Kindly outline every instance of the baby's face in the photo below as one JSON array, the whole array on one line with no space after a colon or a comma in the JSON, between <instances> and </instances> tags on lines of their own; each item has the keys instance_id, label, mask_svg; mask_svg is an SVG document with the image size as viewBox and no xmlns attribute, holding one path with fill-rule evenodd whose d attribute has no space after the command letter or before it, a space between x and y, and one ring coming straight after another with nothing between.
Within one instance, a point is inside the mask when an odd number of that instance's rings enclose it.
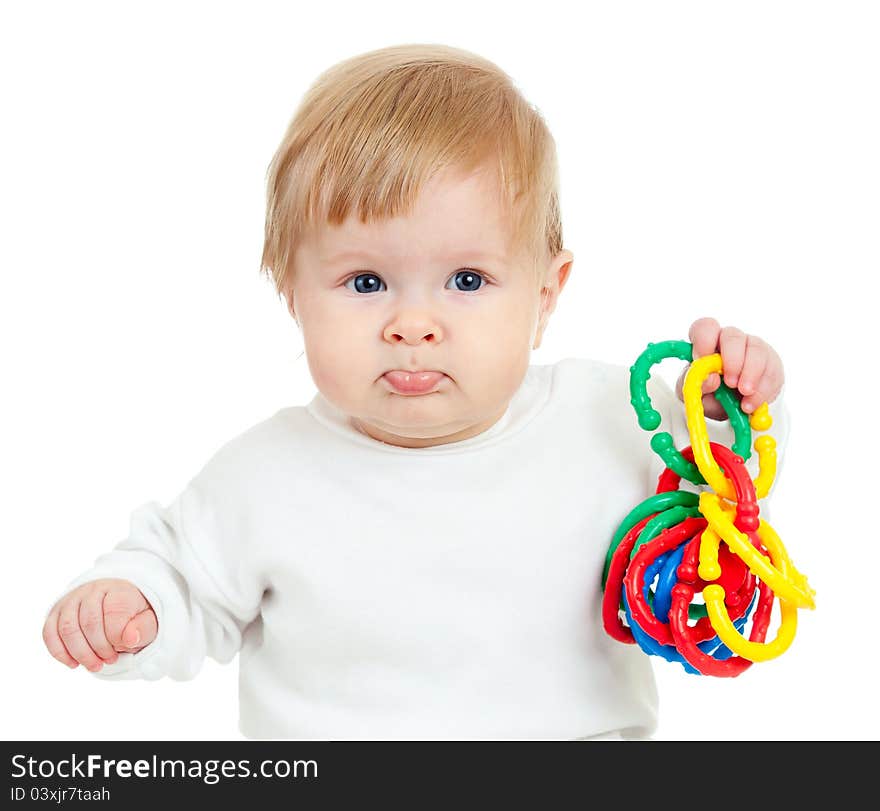
<instances>
[{"instance_id":1,"label":"baby's face","mask_svg":"<svg viewBox=\"0 0 880 811\"><path fill-rule=\"evenodd\" d=\"M322 225L300 242L295 255L295 281L287 301L302 330L311 375L320 393L351 418L357 429L378 440L405 447L426 447L462 440L487 430L502 416L527 371L532 348L536 345L569 271L572 255L565 250L551 260L543 297L524 258L509 255L507 227L488 175L480 170L468 176L457 174L437 175L424 190L412 215L363 225L354 214L339 226Z\"/></svg>"}]
</instances>

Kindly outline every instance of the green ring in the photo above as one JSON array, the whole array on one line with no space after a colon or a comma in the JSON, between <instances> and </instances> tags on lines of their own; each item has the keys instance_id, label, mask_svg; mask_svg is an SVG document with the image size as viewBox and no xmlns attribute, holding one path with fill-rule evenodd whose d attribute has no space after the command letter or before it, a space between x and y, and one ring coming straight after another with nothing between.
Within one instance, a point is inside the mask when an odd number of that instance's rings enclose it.
<instances>
[{"instance_id":1,"label":"green ring","mask_svg":"<svg viewBox=\"0 0 880 811\"><path fill-rule=\"evenodd\" d=\"M646 499L628 513L615 532L607 552L602 578L602 586L605 586L611 561L616 550L625 535L629 532L632 527L651 514L661 512L675 506L692 507L698 506L699 500L699 495L682 489L655 494Z\"/></svg>"},{"instance_id":2,"label":"green ring","mask_svg":"<svg viewBox=\"0 0 880 811\"><path fill-rule=\"evenodd\" d=\"M670 340L658 343L649 343L630 369L630 401L636 413L639 425L644 430L653 431L660 426L663 417L652 405L647 386L651 368L667 358L676 357L689 363L693 362L693 346L690 342ZM736 437L731 450L746 461L751 457L751 429L748 416L743 412L734 393L723 381L714 393L727 414ZM687 460L674 445L674 440L669 432L663 431L653 436L650 443L651 447L660 457L666 466L679 476L697 485L707 484L696 464Z\"/></svg>"}]
</instances>

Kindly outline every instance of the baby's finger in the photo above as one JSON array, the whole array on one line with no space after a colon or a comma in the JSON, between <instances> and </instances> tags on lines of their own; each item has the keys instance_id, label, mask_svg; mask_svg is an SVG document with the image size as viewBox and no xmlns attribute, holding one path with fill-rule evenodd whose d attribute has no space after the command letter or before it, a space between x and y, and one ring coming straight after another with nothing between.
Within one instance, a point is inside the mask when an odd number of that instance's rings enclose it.
<instances>
[{"instance_id":1,"label":"baby's finger","mask_svg":"<svg viewBox=\"0 0 880 811\"><path fill-rule=\"evenodd\" d=\"M106 637L104 624L103 603L105 592L103 588L97 588L85 593L79 607L79 625L90 646L102 659L111 664L118 659L118 655Z\"/></svg>"},{"instance_id":2,"label":"baby's finger","mask_svg":"<svg viewBox=\"0 0 880 811\"><path fill-rule=\"evenodd\" d=\"M769 357L766 343L756 336L748 336L745 357L737 386L744 397L748 397L756 392L759 382L763 376Z\"/></svg>"},{"instance_id":3,"label":"baby's finger","mask_svg":"<svg viewBox=\"0 0 880 811\"><path fill-rule=\"evenodd\" d=\"M151 643L157 635L158 625L156 615L152 609L147 609L133 618L124 629L122 636L123 644L129 649L140 649Z\"/></svg>"},{"instance_id":4,"label":"baby's finger","mask_svg":"<svg viewBox=\"0 0 880 811\"><path fill-rule=\"evenodd\" d=\"M99 671L104 664L92 649L85 637L79 624L79 600L73 599L63 604L60 610L58 624L58 634L69 654L77 661L93 672Z\"/></svg>"},{"instance_id":5,"label":"baby's finger","mask_svg":"<svg viewBox=\"0 0 880 811\"><path fill-rule=\"evenodd\" d=\"M52 656L62 663L71 668L76 668L78 663L68 652L59 636L57 628L59 615L57 610L53 610L49 615L44 623L42 634L45 645Z\"/></svg>"},{"instance_id":6,"label":"baby's finger","mask_svg":"<svg viewBox=\"0 0 880 811\"><path fill-rule=\"evenodd\" d=\"M748 337L743 331L735 327L726 327L721 331L720 340L720 351L722 358L724 381L727 386L735 389L740 378L746 354Z\"/></svg>"},{"instance_id":7,"label":"baby's finger","mask_svg":"<svg viewBox=\"0 0 880 811\"><path fill-rule=\"evenodd\" d=\"M781 367L776 367L768 363L764 373L755 387L754 393L748 396L743 395L740 406L747 414L754 411L765 402L771 402L778 394L781 388L782 380Z\"/></svg>"},{"instance_id":8,"label":"baby's finger","mask_svg":"<svg viewBox=\"0 0 880 811\"><path fill-rule=\"evenodd\" d=\"M103 608L106 634L109 641L114 648L119 651L126 651L128 647L123 640L123 634L124 630L131 619L149 606L146 600L140 591L132 586L115 586L104 595Z\"/></svg>"},{"instance_id":9,"label":"baby's finger","mask_svg":"<svg viewBox=\"0 0 880 811\"><path fill-rule=\"evenodd\" d=\"M716 373L712 373L705 378L702 384L701 390L704 395L714 392L720 386L720 376ZM690 363L689 365L683 369L676 382L676 386L675 393L679 400L683 400L683 387L684 381L691 367Z\"/></svg>"},{"instance_id":10,"label":"baby's finger","mask_svg":"<svg viewBox=\"0 0 880 811\"><path fill-rule=\"evenodd\" d=\"M695 320L689 330L689 338L693 348L693 360L717 352L719 334L721 330L719 322L715 319L710 317L706 317Z\"/></svg>"}]
</instances>

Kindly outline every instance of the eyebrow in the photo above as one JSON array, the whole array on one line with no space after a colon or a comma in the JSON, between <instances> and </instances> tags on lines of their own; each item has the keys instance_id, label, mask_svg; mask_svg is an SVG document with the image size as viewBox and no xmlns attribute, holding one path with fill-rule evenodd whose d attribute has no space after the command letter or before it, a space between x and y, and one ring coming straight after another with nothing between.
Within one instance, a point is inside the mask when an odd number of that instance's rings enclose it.
<instances>
[{"instance_id":1,"label":"eyebrow","mask_svg":"<svg viewBox=\"0 0 880 811\"><path fill-rule=\"evenodd\" d=\"M504 261L506 257L496 254L478 250L471 251L467 250L459 250L446 256L445 258L458 260L469 259L483 260ZM374 254L368 251L354 250L356 251L347 251L335 254L327 258L322 257L322 261L329 264L334 264L343 261L348 261L360 259L372 259L377 258L381 254Z\"/></svg>"}]
</instances>

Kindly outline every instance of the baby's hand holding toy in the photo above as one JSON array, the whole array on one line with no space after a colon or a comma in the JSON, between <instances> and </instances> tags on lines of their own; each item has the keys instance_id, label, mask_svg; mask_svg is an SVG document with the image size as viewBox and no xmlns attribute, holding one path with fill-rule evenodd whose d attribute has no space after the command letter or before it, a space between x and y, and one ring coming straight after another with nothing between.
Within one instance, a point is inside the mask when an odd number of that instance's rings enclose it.
<instances>
[{"instance_id":1,"label":"baby's hand holding toy","mask_svg":"<svg viewBox=\"0 0 880 811\"><path fill-rule=\"evenodd\" d=\"M784 371L781 359L777 352L762 339L731 326L722 328L715 318L705 317L695 320L689 330L689 338L693 348L693 360L716 353L721 355L725 386L738 391L742 396L740 407L745 414L752 414L763 402L772 403L781 391L784 381ZM729 415L713 395L720 385L721 379L719 373L713 372L704 381L702 389L705 416L714 420L724 420ZM690 367L685 367L676 384L676 395L684 402L683 388L684 380Z\"/></svg>"},{"instance_id":2,"label":"baby's hand holding toy","mask_svg":"<svg viewBox=\"0 0 880 811\"><path fill-rule=\"evenodd\" d=\"M776 474L776 442L766 433L754 440L759 472L753 481L745 464L752 454L752 431L763 432L773 425L767 403L778 395L783 377L779 357L766 343L731 328L722 331L714 319L701 319L691 326L690 337L703 341L704 354L698 358L696 346L684 341L651 342L630 368L630 400L641 428L653 432L661 426L662 415L653 407L646 388L652 366L668 358L678 358L690 364L678 386L685 408L690 445L678 450L669 431L654 432L650 445L666 464L655 493L625 515L611 540L603 573L603 623L607 634L621 642L639 645L645 652L681 664L688 673L727 677L738 676L755 662L779 657L792 644L796 630L798 609L815 608L814 591L795 566L775 530L759 514L759 500L767 495ZM710 441L704 416L709 400L728 416L735 438L731 448ZM765 641L777 600L780 616L774 639ZM682 479L712 488L697 493L678 487ZM736 383L749 400L738 398L728 382ZM731 366L713 348L726 347Z\"/></svg>"}]
</instances>

